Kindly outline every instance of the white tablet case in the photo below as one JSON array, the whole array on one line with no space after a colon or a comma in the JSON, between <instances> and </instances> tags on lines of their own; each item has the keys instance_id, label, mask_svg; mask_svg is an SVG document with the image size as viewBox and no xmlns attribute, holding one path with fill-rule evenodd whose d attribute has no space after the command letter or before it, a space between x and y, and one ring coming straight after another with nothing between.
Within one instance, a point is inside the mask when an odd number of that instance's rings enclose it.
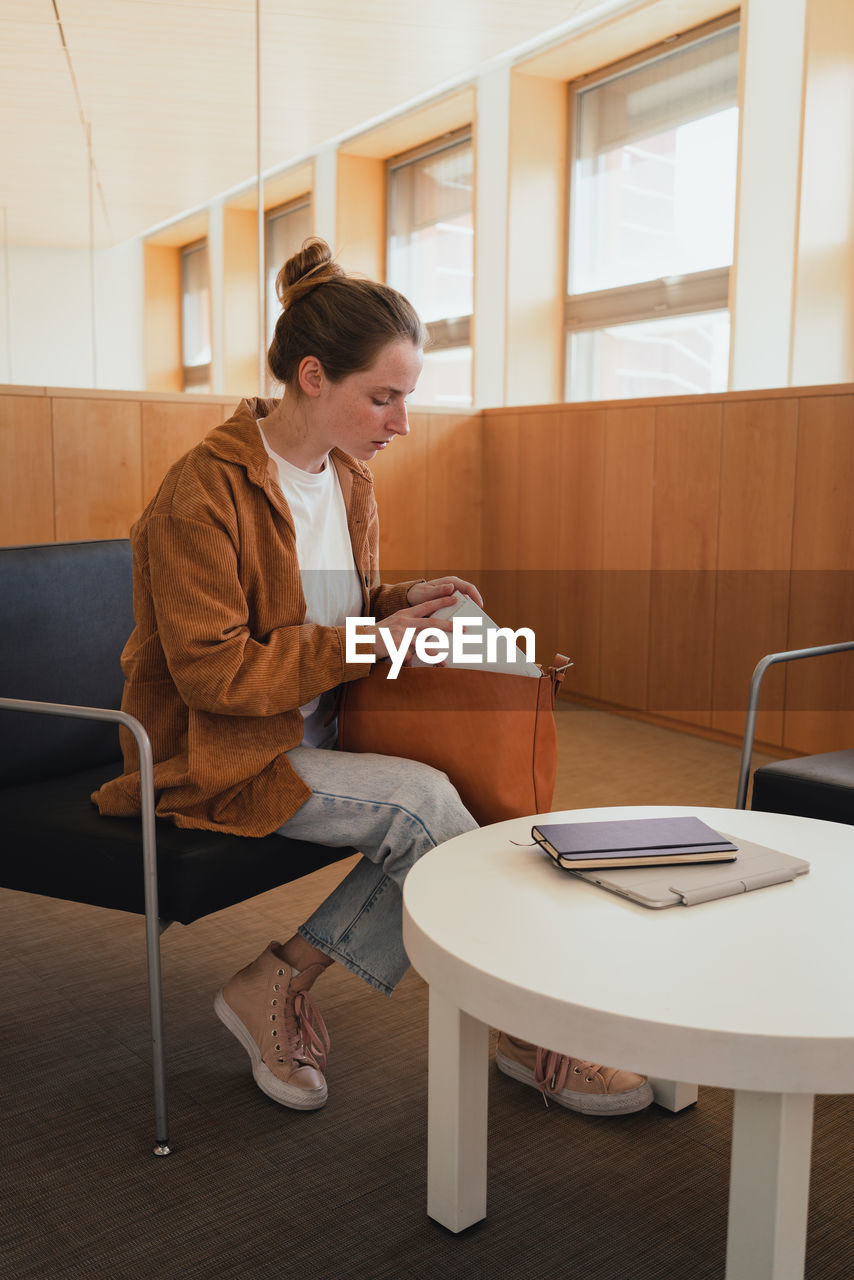
<instances>
[{"instance_id":1,"label":"white tablet case","mask_svg":"<svg viewBox=\"0 0 854 1280\"><path fill-rule=\"evenodd\" d=\"M649 908L659 909L676 905L690 906L790 881L809 871L809 862L753 843L722 831L740 850L734 862L619 868L569 872Z\"/></svg>"},{"instance_id":2,"label":"white tablet case","mask_svg":"<svg viewBox=\"0 0 854 1280\"><path fill-rule=\"evenodd\" d=\"M458 667L481 671L502 671L509 674L524 675L539 678L543 673L535 663L529 663L524 652L514 645L512 656L508 652L508 644L503 640L497 648L499 656L491 662L487 660L487 632L499 632L499 626L468 596L456 591L451 603L430 616L440 619L452 619L456 617L481 620L482 632L469 631L466 640L466 652L479 655L480 661L454 661L450 652L445 662L445 667ZM422 665L416 657L412 665Z\"/></svg>"}]
</instances>

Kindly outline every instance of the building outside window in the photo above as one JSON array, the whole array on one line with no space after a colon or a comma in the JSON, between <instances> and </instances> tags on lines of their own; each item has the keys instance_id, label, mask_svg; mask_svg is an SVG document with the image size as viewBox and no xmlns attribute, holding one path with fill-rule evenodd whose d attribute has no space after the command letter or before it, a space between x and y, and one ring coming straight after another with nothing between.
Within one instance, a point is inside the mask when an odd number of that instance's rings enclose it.
<instances>
[{"instance_id":1,"label":"building outside window","mask_svg":"<svg viewBox=\"0 0 854 1280\"><path fill-rule=\"evenodd\" d=\"M181 335L183 378L183 390L189 392L209 392L211 388L211 313L207 240L201 240L181 248Z\"/></svg>"},{"instance_id":2,"label":"building outside window","mask_svg":"<svg viewBox=\"0 0 854 1280\"><path fill-rule=\"evenodd\" d=\"M410 299L429 328L430 336L422 374L412 403L463 408L472 404L472 367L471 322L473 307L473 153L471 133L467 128L388 161L388 216L387 281Z\"/></svg>"},{"instance_id":3,"label":"building outside window","mask_svg":"<svg viewBox=\"0 0 854 1280\"><path fill-rule=\"evenodd\" d=\"M571 85L569 271L566 311L566 397L571 401L709 392L725 389L728 375L730 323L727 298L733 250L738 130L738 28L730 22L678 41Z\"/></svg>"},{"instance_id":4,"label":"building outside window","mask_svg":"<svg viewBox=\"0 0 854 1280\"><path fill-rule=\"evenodd\" d=\"M266 234L265 258L266 268L266 346L269 347L281 308L276 292L276 279L281 268L312 234L312 213L310 197L306 195L270 210L265 214Z\"/></svg>"}]
</instances>

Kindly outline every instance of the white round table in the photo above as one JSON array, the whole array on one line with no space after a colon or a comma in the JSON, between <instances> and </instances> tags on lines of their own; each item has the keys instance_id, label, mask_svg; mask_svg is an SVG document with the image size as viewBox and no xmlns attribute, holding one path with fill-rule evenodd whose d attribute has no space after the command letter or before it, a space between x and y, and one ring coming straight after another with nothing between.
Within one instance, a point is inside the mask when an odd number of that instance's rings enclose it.
<instances>
[{"instance_id":1,"label":"white round table","mask_svg":"<svg viewBox=\"0 0 854 1280\"><path fill-rule=\"evenodd\" d=\"M430 852L412 869L404 885L404 941L413 966L430 985L428 1214L453 1231L463 1230L486 1214L487 1035L490 1025L555 1050L671 1081L689 1081L735 1089L726 1280L792 1280L803 1275L814 1093L854 1093L854 827L761 812L705 808L635 807L567 811L538 816L545 821L580 821L694 814L718 830L809 860L811 871L793 882L699 905L652 911L561 871L537 848L529 847L532 818L514 819L459 836Z\"/></svg>"}]
</instances>

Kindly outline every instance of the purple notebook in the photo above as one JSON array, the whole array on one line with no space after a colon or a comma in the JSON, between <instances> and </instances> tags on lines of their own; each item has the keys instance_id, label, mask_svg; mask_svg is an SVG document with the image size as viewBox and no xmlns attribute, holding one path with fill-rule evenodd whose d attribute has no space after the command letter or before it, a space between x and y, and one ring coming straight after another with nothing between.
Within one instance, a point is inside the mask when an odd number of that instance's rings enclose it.
<instances>
[{"instance_id":1,"label":"purple notebook","mask_svg":"<svg viewBox=\"0 0 854 1280\"><path fill-rule=\"evenodd\" d=\"M581 865L592 867L623 866L734 860L738 851L737 846L698 818L690 816L590 822L538 824L532 828L532 838L561 865L576 868Z\"/></svg>"}]
</instances>

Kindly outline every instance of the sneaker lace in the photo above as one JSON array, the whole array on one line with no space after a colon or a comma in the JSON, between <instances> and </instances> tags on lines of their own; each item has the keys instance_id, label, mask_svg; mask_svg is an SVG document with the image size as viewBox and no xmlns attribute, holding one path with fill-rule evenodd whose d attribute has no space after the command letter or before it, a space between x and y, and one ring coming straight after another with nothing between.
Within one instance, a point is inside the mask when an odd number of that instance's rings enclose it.
<instances>
[{"instance_id":1,"label":"sneaker lace","mask_svg":"<svg viewBox=\"0 0 854 1280\"><path fill-rule=\"evenodd\" d=\"M310 1065L323 1073L330 1045L330 1038L322 1016L308 990L301 990L294 993L288 992L285 999L284 1020L285 1037L292 1060L302 1065Z\"/></svg>"},{"instance_id":2,"label":"sneaker lace","mask_svg":"<svg viewBox=\"0 0 854 1280\"><path fill-rule=\"evenodd\" d=\"M600 1065L577 1059L538 1047L534 1073L534 1081L540 1089L547 1107L549 1096L558 1094L564 1089L570 1072L586 1075L589 1081L593 1074L601 1069Z\"/></svg>"}]
</instances>

